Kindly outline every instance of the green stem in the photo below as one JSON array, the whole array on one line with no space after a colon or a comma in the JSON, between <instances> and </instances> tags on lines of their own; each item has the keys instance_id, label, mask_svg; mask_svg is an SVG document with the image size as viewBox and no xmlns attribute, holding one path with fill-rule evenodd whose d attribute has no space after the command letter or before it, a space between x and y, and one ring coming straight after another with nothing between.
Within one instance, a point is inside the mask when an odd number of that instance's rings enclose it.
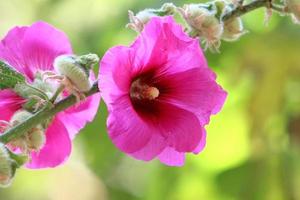
<instances>
[{"instance_id":1,"label":"green stem","mask_svg":"<svg viewBox=\"0 0 300 200\"><path fill-rule=\"evenodd\" d=\"M55 106L51 107L46 107L39 111L22 123L21 123L6 131L4 134L0 135L0 142L4 143L5 144L16 138L20 137L32 128L42 123L46 120L49 119L54 116L58 113L76 104L76 97L72 95L53 105ZM89 91L85 93L86 97L93 95L99 92L98 86L98 82L95 82L93 86Z\"/></svg>"},{"instance_id":2,"label":"green stem","mask_svg":"<svg viewBox=\"0 0 300 200\"><path fill-rule=\"evenodd\" d=\"M269 0L257 0L243 6L237 6L236 8L229 12L224 15L222 19L224 21L230 20L230 19L241 16L258 8L265 7L267 7L270 2Z\"/></svg>"},{"instance_id":3,"label":"green stem","mask_svg":"<svg viewBox=\"0 0 300 200\"><path fill-rule=\"evenodd\" d=\"M54 103L61 92L64 90L65 86L61 84L56 91L50 100L51 103Z\"/></svg>"}]
</instances>

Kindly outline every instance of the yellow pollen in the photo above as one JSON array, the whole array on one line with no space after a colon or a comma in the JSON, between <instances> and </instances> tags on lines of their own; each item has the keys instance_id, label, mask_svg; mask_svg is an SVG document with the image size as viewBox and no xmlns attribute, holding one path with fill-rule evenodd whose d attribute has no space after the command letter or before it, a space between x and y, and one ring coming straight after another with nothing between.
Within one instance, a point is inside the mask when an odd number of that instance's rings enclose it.
<instances>
[{"instance_id":1,"label":"yellow pollen","mask_svg":"<svg viewBox=\"0 0 300 200\"><path fill-rule=\"evenodd\" d=\"M137 79L139 80L134 81L131 86L130 90L130 94L131 98L138 100L146 99L151 100L152 100L156 99L159 95L160 93L158 88L151 86L150 86L146 84L141 82L141 80Z\"/></svg>"},{"instance_id":2,"label":"yellow pollen","mask_svg":"<svg viewBox=\"0 0 300 200\"><path fill-rule=\"evenodd\" d=\"M148 89L147 87L146 93L147 91L147 95L146 96L151 100L152 100L158 97L159 95L159 90L155 87L149 87Z\"/></svg>"}]
</instances>

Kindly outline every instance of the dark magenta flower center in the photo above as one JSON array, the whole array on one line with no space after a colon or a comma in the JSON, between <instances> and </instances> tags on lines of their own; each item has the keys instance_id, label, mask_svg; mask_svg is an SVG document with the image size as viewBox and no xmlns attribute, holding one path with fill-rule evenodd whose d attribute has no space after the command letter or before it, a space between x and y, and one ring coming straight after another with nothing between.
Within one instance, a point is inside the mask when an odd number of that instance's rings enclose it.
<instances>
[{"instance_id":1,"label":"dark magenta flower center","mask_svg":"<svg viewBox=\"0 0 300 200\"><path fill-rule=\"evenodd\" d=\"M153 71L149 72L149 71L138 76L131 81L130 91L129 95L133 106L138 113L141 114L149 116L149 115L154 116L157 114L159 108L158 106L159 98L163 93L161 86L156 83L154 76L155 73Z\"/></svg>"}]
</instances>

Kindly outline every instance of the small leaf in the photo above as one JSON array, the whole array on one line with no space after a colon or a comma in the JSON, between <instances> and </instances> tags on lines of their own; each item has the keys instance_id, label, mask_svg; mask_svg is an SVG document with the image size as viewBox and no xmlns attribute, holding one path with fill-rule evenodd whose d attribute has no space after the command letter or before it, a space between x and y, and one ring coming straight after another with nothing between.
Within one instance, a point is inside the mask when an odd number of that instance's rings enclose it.
<instances>
[{"instance_id":1,"label":"small leaf","mask_svg":"<svg viewBox=\"0 0 300 200\"><path fill-rule=\"evenodd\" d=\"M21 74L18 72L12 67L6 63L0 60L0 90L10 88L14 88L16 84L21 83L25 83L25 77Z\"/></svg>"}]
</instances>

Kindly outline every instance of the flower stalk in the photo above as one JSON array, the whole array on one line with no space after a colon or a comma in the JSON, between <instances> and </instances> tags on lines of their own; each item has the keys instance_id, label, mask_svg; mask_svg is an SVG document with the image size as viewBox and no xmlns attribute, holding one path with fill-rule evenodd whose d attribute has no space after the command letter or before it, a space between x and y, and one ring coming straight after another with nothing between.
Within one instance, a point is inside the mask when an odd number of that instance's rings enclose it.
<instances>
[{"instance_id":1,"label":"flower stalk","mask_svg":"<svg viewBox=\"0 0 300 200\"><path fill-rule=\"evenodd\" d=\"M0 142L5 144L9 142L14 139L18 138L24 134L29 130L34 127L44 122L52 117L56 114L78 103L75 96L73 95L72 95L60 101L53 105L53 107L49 107L47 106L42 109L29 118L25 121L9 129L1 135L0 136ZM98 86L98 82L95 82L90 90L84 94L86 97L90 96L99 92Z\"/></svg>"},{"instance_id":2,"label":"flower stalk","mask_svg":"<svg viewBox=\"0 0 300 200\"><path fill-rule=\"evenodd\" d=\"M271 9L281 12L285 12L280 6L273 4L271 0L256 0L248 4L244 5L240 5L236 7L236 8L229 12L225 14L222 18L223 21L226 21L236 17L239 17L252 11L262 7L268 7L271 3Z\"/></svg>"}]
</instances>

